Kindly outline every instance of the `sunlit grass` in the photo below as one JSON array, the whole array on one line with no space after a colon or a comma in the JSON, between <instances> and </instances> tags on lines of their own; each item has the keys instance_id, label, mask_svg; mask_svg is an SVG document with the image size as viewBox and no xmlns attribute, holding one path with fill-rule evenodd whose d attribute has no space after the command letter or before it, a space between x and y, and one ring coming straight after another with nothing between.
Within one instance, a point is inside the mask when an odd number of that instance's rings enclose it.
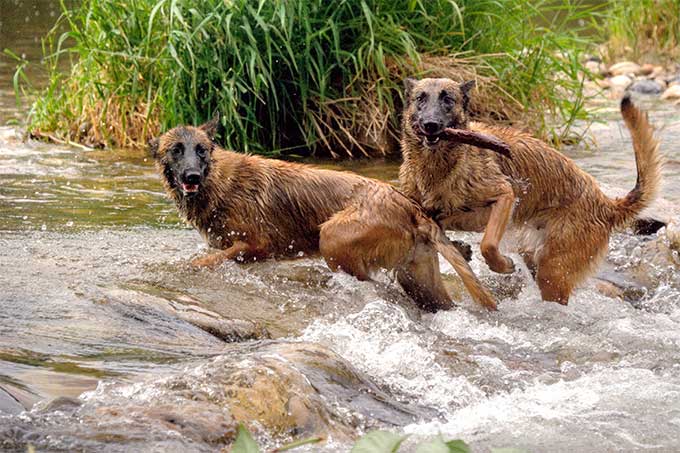
<instances>
[{"instance_id":1,"label":"sunlit grass","mask_svg":"<svg viewBox=\"0 0 680 453\"><path fill-rule=\"evenodd\" d=\"M479 117L515 122L558 140L576 118L583 117L579 54L585 44L572 24L589 20L591 11L570 1L494 0L203 0L85 0L75 10L63 12L69 31L63 34L51 33L45 41L46 64L51 74L49 85L41 92L29 115L29 130L58 139L93 145L143 147L148 138L180 123L198 124L219 110L225 129L223 143L236 150L272 154L287 153L333 155L387 154L396 150L402 81L406 76L443 75L458 79L477 77L480 81L474 106ZM58 59L70 58L72 70L67 75L59 72Z\"/></svg>"},{"instance_id":2,"label":"sunlit grass","mask_svg":"<svg viewBox=\"0 0 680 453\"><path fill-rule=\"evenodd\" d=\"M677 60L680 56L680 0L618 0L610 2L608 10L604 13L603 30L605 35L608 39L607 46L610 59L622 57L651 60Z\"/></svg>"}]
</instances>

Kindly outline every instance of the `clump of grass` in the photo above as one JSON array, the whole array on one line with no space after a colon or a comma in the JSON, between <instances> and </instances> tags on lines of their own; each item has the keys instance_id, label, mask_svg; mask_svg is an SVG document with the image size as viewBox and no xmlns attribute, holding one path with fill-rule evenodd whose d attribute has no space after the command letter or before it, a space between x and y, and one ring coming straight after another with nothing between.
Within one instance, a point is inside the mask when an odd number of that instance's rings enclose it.
<instances>
[{"instance_id":1,"label":"clump of grass","mask_svg":"<svg viewBox=\"0 0 680 453\"><path fill-rule=\"evenodd\" d=\"M69 31L63 34L51 33L45 41L47 67L51 74L50 82L33 105L29 118L29 131L90 145L141 147L154 135L177 124L202 122L219 110L225 127L224 144L236 150L274 154L287 153L331 155L388 154L397 148L402 81L406 76L443 75L456 79L477 78L481 81L474 108L480 117L515 122L544 134L568 133L569 124L583 115L578 53L584 45L571 23L590 12L569 0L552 1L508 0L220 0L83 0L77 8L63 13ZM70 58L71 70L66 75L58 70L60 58Z\"/></svg>"},{"instance_id":2,"label":"clump of grass","mask_svg":"<svg viewBox=\"0 0 680 453\"><path fill-rule=\"evenodd\" d=\"M610 2L609 7L604 16L604 32L608 39L606 49L610 60L622 57L670 60L680 58L680 0L618 0Z\"/></svg>"}]
</instances>

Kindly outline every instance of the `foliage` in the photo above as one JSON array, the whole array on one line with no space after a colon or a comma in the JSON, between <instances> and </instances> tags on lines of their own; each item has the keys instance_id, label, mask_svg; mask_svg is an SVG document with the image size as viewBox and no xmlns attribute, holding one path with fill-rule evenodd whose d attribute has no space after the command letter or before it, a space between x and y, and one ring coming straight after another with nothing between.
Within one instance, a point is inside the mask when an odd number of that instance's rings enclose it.
<instances>
[{"instance_id":1,"label":"foliage","mask_svg":"<svg viewBox=\"0 0 680 453\"><path fill-rule=\"evenodd\" d=\"M143 147L152 135L181 123L199 124L219 110L225 128L224 143L240 151L267 153L316 153L328 155L385 154L395 149L399 129L398 114L401 108L401 80L412 75L440 75L460 79L475 77L481 81L474 106L479 116L501 121L520 121L536 131L567 131L570 124L583 113L579 53L585 44L573 24L588 20L591 10L578 4L579 0L354 0L204 0L83 0L73 11L65 9L60 22L44 41L45 64L51 76L48 86L42 89L29 115L29 129L37 135L49 134L58 140L110 146ZM70 72L61 71L63 58L69 59ZM28 84L22 84L25 93L34 94ZM68 32L57 33L65 21Z\"/></svg>"},{"instance_id":2,"label":"foliage","mask_svg":"<svg viewBox=\"0 0 680 453\"><path fill-rule=\"evenodd\" d=\"M408 436L396 434L388 431L372 431L361 437L351 449L351 453L397 453L402 443ZM441 436L434 440L421 444L416 448L416 453L470 453L469 447L461 440L444 441ZM260 453L261 451L249 432L243 425L239 425L237 437L231 449L231 453ZM313 438L292 443L278 448L275 452L288 451L303 445L320 442L321 438ZM512 452L522 453L519 449ZM506 450L498 449L499 453Z\"/></svg>"},{"instance_id":3,"label":"foliage","mask_svg":"<svg viewBox=\"0 0 680 453\"><path fill-rule=\"evenodd\" d=\"M401 444L408 436L400 435L387 431L374 431L368 433L358 440L351 450L351 453L393 453L397 452Z\"/></svg>"},{"instance_id":4,"label":"foliage","mask_svg":"<svg viewBox=\"0 0 680 453\"><path fill-rule=\"evenodd\" d=\"M606 48L609 54L608 58L612 60L623 56L638 59L642 57L677 59L680 55L680 0L618 0L609 2L609 7L604 14L603 31L608 40Z\"/></svg>"}]
</instances>

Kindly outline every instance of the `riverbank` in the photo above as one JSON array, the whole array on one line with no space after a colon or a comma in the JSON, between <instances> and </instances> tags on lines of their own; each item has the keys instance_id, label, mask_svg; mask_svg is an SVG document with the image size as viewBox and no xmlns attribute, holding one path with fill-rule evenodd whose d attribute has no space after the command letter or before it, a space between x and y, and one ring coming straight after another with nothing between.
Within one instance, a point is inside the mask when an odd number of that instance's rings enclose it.
<instances>
[{"instance_id":1,"label":"riverbank","mask_svg":"<svg viewBox=\"0 0 680 453\"><path fill-rule=\"evenodd\" d=\"M446 76L459 80L475 78L479 81L473 106L478 117L520 124L558 140L566 136L573 121L583 116L580 56L587 43L575 25L592 11L566 1L554 4L514 0L507 2L446 1L412 2L407 6L383 0L330 3L322 1L263 2L257 9L248 1L207 1L196 7L163 0L144 0L120 6L120 0L85 1L59 19L69 34L51 33L46 40L48 85L33 92L37 97L29 115L28 130L39 136L80 143L90 147L144 147L149 138L179 123L199 123L219 111L226 129L222 141L231 148L269 154L298 154L342 157L396 153L403 78L416 75ZM59 62L67 59L72 66L66 74L59 70Z\"/></svg>"}]
</instances>

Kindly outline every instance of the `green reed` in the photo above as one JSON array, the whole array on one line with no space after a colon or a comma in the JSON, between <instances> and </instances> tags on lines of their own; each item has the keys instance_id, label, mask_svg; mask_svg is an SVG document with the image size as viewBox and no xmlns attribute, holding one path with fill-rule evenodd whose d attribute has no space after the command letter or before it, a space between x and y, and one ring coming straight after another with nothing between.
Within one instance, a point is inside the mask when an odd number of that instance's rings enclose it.
<instances>
[{"instance_id":1,"label":"green reed","mask_svg":"<svg viewBox=\"0 0 680 453\"><path fill-rule=\"evenodd\" d=\"M79 7L62 13L68 31L59 35L55 30L44 39L45 63L51 82L39 91L30 112L28 128L37 135L92 145L142 147L149 138L180 123L198 124L219 111L224 127L223 144L245 152L272 154L310 154L338 156L388 154L397 149L402 79L408 76L441 75L462 79L476 76L480 82L474 107L480 117L519 123L559 140L575 119L583 117L580 54L587 43L578 35L580 24L589 21L593 11L570 0L550 1L505 0L234 0L83 0ZM65 57L71 70L61 71Z\"/></svg>"}]
</instances>

